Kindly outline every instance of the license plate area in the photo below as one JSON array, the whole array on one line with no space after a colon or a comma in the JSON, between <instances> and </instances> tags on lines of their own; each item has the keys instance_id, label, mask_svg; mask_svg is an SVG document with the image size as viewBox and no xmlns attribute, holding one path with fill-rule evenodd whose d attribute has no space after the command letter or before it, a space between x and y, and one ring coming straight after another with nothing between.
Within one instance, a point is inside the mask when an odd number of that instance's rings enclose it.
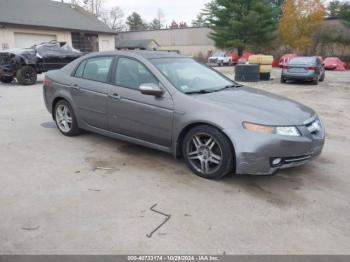
<instances>
[{"instance_id":1,"label":"license plate area","mask_svg":"<svg viewBox=\"0 0 350 262\"><path fill-rule=\"evenodd\" d=\"M295 73L305 73L309 71L305 68L297 67L292 68L294 67L290 68L289 67L288 72Z\"/></svg>"}]
</instances>

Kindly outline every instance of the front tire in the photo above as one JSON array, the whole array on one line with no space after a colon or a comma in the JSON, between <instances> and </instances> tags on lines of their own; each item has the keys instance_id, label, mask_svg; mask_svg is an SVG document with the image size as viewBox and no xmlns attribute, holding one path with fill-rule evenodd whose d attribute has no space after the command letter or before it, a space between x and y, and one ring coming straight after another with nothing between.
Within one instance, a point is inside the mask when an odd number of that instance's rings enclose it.
<instances>
[{"instance_id":1,"label":"front tire","mask_svg":"<svg viewBox=\"0 0 350 262\"><path fill-rule=\"evenodd\" d=\"M185 162L192 172L198 176L208 179L220 179L234 170L234 153L231 145L231 141L219 130L211 126L202 125L193 128L188 132L183 141L182 149Z\"/></svg>"},{"instance_id":2,"label":"front tire","mask_svg":"<svg viewBox=\"0 0 350 262\"><path fill-rule=\"evenodd\" d=\"M19 84L24 85L32 85L36 83L37 79L37 73L33 67L29 66L24 66L17 71L16 76L17 79Z\"/></svg>"},{"instance_id":3,"label":"front tire","mask_svg":"<svg viewBox=\"0 0 350 262\"><path fill-rule=\"evenodd\" d=\"M59 130L63 135L71 137L76 136L80 134L80 129L77 122L77 119L73 110L71 106L68 102L64 100L59 100L55 106L54 111L54 119Z\"/></svg>"}]
</instances>

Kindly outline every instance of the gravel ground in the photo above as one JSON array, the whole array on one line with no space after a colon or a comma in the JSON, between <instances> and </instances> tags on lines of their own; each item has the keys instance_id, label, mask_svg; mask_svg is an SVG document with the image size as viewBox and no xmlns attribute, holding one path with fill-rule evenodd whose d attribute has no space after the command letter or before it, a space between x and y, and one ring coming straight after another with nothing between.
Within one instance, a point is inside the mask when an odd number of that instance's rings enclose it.
<instances>
[{"instance_id":1,"label":"gravel ground","mask_svg":"<svg viewBox=\"0 0 350 262\"><path fill-rule=\"evenodd\" d=\"M230 176L220 181L209 181L196 177L187 169L182 161L173 159L170 155L89 133L73 138L68 138L59 134L44 106L40 80L37 85L25 87L14 84L0 84L0 237L0 254L202 254L350 254L350 173L349 168L350 146L350 72L327 72L326 81L317 86L306 84L279 84L279 69L272 73L275 80L248 85L297 100L315 109L325 123L327 130L327 139L323 154L316 160L304 166L282 171L272 177ZM145 237L165 219L149 209L154 204L158 204L156 209L171 215L171 219L151 238ZM219 68L219 70L232 77L233 68ZM97 167L108 167L106 171Z\"/></svg>"}]
</instances>

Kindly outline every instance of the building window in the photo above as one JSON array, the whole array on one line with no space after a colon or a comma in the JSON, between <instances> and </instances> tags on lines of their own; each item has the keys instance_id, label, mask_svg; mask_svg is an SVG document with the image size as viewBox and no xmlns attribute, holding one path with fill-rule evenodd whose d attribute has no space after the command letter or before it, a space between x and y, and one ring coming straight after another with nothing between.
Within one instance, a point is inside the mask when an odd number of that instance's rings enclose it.
<instances>
[{"instance_id":1,"label":"building window","mask_svg":"<svg viewBox=\"0 0 350 262\"><path fill-rule=\"evenodd\" d=\"M82 52L94 52L99 51L99 46L98 35L96 34L92 34L76 32L72 32L72 44L74 48L79 50Z\"/></svg>"}]
</instances>

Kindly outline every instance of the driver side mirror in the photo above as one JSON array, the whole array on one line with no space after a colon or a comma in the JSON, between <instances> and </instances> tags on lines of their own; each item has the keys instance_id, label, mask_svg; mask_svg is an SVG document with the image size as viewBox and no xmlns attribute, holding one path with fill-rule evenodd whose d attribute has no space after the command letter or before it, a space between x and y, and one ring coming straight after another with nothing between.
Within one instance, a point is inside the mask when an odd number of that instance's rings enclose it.
<instances>
[{"instance_id":1,"label":"driver side mirror","mask_svg":"<svg viewBox=\"0 0 350 262\"><path fill-rule=\"evenodd\" d=\"M164 94L164 91L160 86L153 83L144 83L146 84L141 84L139 88L140 92L145 95L149 95L153 96L160 97Z\"/></svg>"}]
</instances>

